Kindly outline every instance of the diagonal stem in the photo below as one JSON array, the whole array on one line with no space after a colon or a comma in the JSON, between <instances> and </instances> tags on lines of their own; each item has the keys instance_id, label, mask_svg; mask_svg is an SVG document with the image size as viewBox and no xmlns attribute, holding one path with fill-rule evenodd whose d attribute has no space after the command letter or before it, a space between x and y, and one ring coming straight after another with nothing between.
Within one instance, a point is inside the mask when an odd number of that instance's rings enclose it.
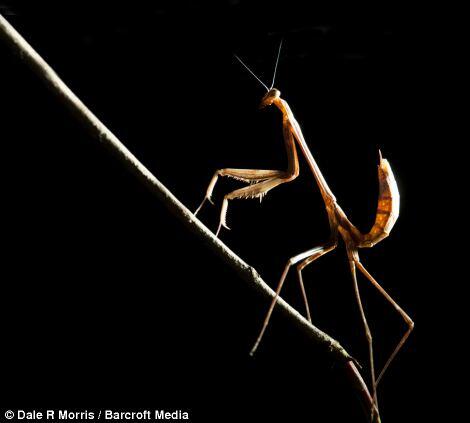
<instances>
[{"instance_id":1,"label":"diagonal stem","mask_svg":"<svg viewBox=\"0 0 470 423\"><path fill-rule=\"evenodd\" d=\"M123 144L85 105L60 78L47 63L15 29L0 15L0 37L31 69L59 99L95 138L107 146L126 166L135 175L157 196L174 215L182 221L191 232L195 234L240 275L243 280L263 295L271 299L275 297L275 293L262 279L254 268L250 266L231 250L191 213ZM298 312L280 297L277 301L280 310L313 341L326 348L335 359L344 365L347 374L352 384L359 396L368 416L372 405L372 399L368 389L352 358L338 342L310 323Z\"/></svg>"}]
</instances>

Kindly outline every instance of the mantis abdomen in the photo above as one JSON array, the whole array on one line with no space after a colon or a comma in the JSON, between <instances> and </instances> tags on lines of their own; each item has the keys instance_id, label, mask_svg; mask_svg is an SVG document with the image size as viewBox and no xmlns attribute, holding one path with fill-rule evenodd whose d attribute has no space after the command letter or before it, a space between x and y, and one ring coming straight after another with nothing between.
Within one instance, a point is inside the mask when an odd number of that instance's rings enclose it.
<instances>
[{"instance_id":1,"label":"mantis abdomen","mask_svg":"<svg viewBox=\"0 0 470 423\"><path fill-rule=\"evenodd\" d=\"M390 165L387 160L380 157L380 162L378 166L379 188L379 196L375 222L369 233L364 235L363 241L359 247L371 247L373 246L388 236L396 221L399 215L399 209L400 197L396 181Z\"/></svg>"}]
</instances>

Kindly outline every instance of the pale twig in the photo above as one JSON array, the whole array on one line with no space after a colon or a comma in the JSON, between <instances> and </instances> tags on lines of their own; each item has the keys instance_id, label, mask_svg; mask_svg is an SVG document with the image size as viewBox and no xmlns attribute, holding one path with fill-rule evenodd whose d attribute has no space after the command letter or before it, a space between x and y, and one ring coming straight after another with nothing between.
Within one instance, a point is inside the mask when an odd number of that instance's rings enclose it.
<instances>
[{"instance_id":1,"label":"pale twig","mask_svg":"<svg viewBox=\"0 0 470 423\"><path fill-rule=\"evenodd\" d=\"M17 31L0 14L0 36L6 43L33 71L87 129L96 138L110 148L124 164L150 188L151 192L157 196L173 214L181 220L191 232L195 234L240 275L242 279L268 299L273 299L276 293L264 282L255 269L247 264L231 250L204 225L127 149L124 145L84 104L68 87L45 61ZM298 312L280 297L277 301L278 308L297 326L302 329L306 336L320 345L327 348L330 354L338 361L344 365L350 380L357 392L368 415L371 409L372 401L369 391L352 358L338 342L310 323Z\"/></svg>"}]
</instances>

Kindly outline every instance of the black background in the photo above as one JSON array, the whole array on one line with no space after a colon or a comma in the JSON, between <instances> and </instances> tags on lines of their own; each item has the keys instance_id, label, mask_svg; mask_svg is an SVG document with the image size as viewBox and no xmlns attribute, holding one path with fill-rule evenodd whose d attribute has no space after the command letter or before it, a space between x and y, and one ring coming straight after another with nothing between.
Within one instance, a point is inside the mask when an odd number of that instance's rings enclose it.
<instances>
[{"instance_id":1,"label":"black background","mask_svg":"<svg viewBox=\"0 0 470 423\"><path fill-rule=\"evenodd\" d=\"M257 107L264 90L232 57L235 52L268 84L280 39L284 40L276 85L290 104L317 161L343 209L360 230L367 231L375 219L378 148L393 165L402 199L400 217L390 237L373 249L361 252L364 264L416 322L416 330L388 372L379 390L383 422L419 421L443 406L438 367L433 369L437 352L430 354L426 342L433 334L430 321L439 275L437 260L429 267L434 245L427 226L433 219L429 198L443 195L431 180L440 178L436 171L424 178L429 143L422 130L433 125L424 115L429 96L428 40L410 8L395 5L346 7L324 2L311 4L235 1L213 2L112 2L14 3L3 5L3 13L93 111L183 203L195 210L215 169L226 167L280 169L286 167L279 112L273 109L259 111ZM2 406L10 408L46 407L139 409L144 408L187 409L195 422L229 421L364 422L361 408L339 367L277 312L255 358L248 355L268 305L204 246L97 141L90 137L28 69L0 43L2 176L2 386L7 387ZM222 239L274 287L288 258L324 241L328 235L327 219L318 190L302 158L300 178L269 193L263 201L232 201L227 219L232 231L222 231ZM366 342L354 297L345 252L342 246L303 271L315 324L340 341L362 364L367 362ZM363 277L359 282L375 341L376 361L381 365L405 329L404 322ZM220 179L215 192L216 207L208 205L200 214L201 220L215 230L222 195L241 184ZM291 274L283 292L284 298L303 312L297 280Z\"/></svg>"}]
</instances>

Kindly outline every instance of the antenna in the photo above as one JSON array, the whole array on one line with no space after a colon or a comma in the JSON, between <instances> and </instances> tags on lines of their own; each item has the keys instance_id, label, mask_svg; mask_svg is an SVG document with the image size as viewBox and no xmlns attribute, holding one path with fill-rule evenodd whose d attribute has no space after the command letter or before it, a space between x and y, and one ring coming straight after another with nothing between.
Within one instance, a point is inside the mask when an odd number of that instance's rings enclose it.
<instances>
[{"instance_id":1,"label":"antenna","mask_svg":"<svg viewBox=\"0 0 470 423\"><path fill-rule=\"evenodd\" d=\"M277 58L276 60L273 77L272 79L272 83L270 89L272 89L274 85L277 69L280 56L281 49L283 41L281 38L280 44L278 50Z\"/></svg>"},{"instance_id":2,"label":"antenna","mask_svg":"<svg viewBox=\"0 0 470 423\"><path fill-rule=\"evenodd\" d=\"M255 77L266 89L268 92L269 90L269 88L262 82L246 64L236 55L234 55L237 60Z\"/></svg>"}]
</instances>

